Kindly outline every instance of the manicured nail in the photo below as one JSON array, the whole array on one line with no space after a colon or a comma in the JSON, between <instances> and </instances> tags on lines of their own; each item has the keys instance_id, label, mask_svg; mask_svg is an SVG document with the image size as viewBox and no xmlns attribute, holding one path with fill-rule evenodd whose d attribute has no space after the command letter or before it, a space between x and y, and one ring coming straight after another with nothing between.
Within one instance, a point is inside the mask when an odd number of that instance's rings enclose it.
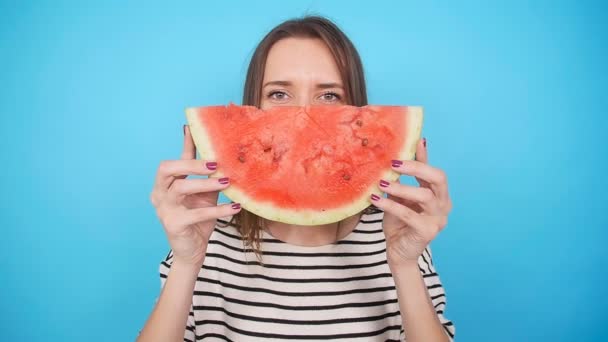
<instances>
[{"instance_id":1,"label":"manicured nail","mask_svg":"<svg viewBox=\"0 0 608 342\"><path fill-rule=\"evenodd\" d=\"M233 209L237 210L241 208L241 207L240 203L235 203L231 205L232 209Z\"/></svg>"},{"instance_id":2,"label":"manicured nail","mask_svg":"<svg viewBox=\"0 0 608 342\"><path fill-rule=\"evenodd\" d=\"M427 145L427 141L426 138L423 138L423 145L426 149Z\"/></svg>"},{"instance_id":3,"label":"manicured nail","mask_svg":"<svg viewBox=\"0 0 608 342\"><path fill-rule=\"evenodd\" d=\"M391 162L393 167L399 167L404 164L403 163L401 160L392 160Z\"/></svg>"},{"instance_id":4,"label":"manicured nail","mask_svg":"<svg viewBox=\"0 0 608 342\"><path fill-rule=\"evenodd\" d=\"M217 163L215 162L208 162L207 161L206 166L209 170L216 170L217 168Z\"/></svg>"},{"instance_id":5,"label":"manicured nail","mask_svg":"<svg viewBox=\"0 0 608 342\"><path fill-rule=\"evenodd\" d=\"M227 177L222 177L224 178L219 178L218 181L219 183L224 185L229 183L229 178Z\"/></svg>"},{"instance_id":6,"label":"manicured nail","mask_svg":"<svg viewBox=\"0 0 608 342\"><path fill-rule=\"evenodd\" d=\"M384 180L380 180L380 186L383 187L387 187L389 186L389 182L388 182Z\"/></svg>"},{"instance_id":7,"label":"manicured nail","mask_svg":"<svg viewBox=\"0 0 608 342\"><path fill-rule=\"evenodd\" d=\"M380 196L376 195L377 194L372 194L372 201L376 201L380 199Z\"/></svg>"}]
</instances>

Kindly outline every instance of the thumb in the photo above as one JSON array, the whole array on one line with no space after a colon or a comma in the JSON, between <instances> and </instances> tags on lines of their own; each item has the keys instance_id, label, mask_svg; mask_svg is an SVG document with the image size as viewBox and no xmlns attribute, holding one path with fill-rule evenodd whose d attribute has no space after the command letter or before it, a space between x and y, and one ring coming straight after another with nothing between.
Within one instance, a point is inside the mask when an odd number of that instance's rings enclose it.
<instances>
[{"instance_id":1,"label":"thumb","mask_svg":"<svg viewBox=\"0 0 608 342\"><path fill-rule=\"evenodd\" d=\"M420 139L417 145L415 157L415 160L421 162L425 164L428 164L428 157L427 142L426 138L422 137L424 138ZM419 185L425 187L429 187L429 183L417 177L416 178L416 179Z\"/></svg>"},{"instance_id":2,"label":"thumb","mask_svg":"<svg viewBox=\"0 0 608 342\"><path fill-rule=\"evenodd\" d=\"M181 157L181 159L196 159L196 148L188 125L183 125L184 133L184 143L182 152Z\"/></svg>"},{"instance_id":3,"label":"thumb","mask_svg":"<svg viewBox=\"0 0 608 342\"><path fill-rule=\"evenodd\" d=\"M428 164L428 159L427 142L426 138L423 137L423 138L419 140L417 146L415 156L415 160L423 163Z\"/></svg>"}]
</instances>

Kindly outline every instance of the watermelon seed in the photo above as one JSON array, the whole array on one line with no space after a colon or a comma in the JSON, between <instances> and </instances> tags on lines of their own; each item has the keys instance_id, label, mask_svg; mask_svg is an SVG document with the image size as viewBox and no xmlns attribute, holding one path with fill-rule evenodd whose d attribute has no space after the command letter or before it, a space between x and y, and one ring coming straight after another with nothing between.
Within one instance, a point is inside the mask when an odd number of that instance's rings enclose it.
<instances>
[{"instance_id":1,"label":"watermelon seed","mask_svg":"<svg viewBox=\"0 0 608 342\"><path fill-rule=\"evenodd\" d=\"M362 126L362 121L360 120L356 120L356 125L360 127Z\"/></svg>"},{"instance_id":2,"label":"watermelon seed","mask_svg":"<svg viewBox=\"0 0 608 342\"><path fill-rule=\"evenodd\" d=\"M238 160L243 163L245 162L245 157L243 155L239 155Z\"/></svg>"},{"instance_id":3,"label":"watermelon seed","mask_svg":"<svg viewBox=\"0 0 608 342\"><path fill-rule=\"evenodd\" d=\"M362 141L362 146L367 146L368 144L368 139L366 138L365 137Z\"/></svg>"},{"instance_id":4,"label":"watermelon seed","mask_svg":"<svg viewBox=\"0 0 608 342\"><path fill-rule=\"evenodd\" d=\"M351 179L351 176L348 174L344 174L342 178L345 180L347 180L347 181Z\"/></svg>"},{"instance_id":5,"label":"watermelon seed","mask_svg":"<svg viewBox=\"0 0 608 342\"><path fill-rule=\"evenodd\" d=\"M268 147L263 150L265 152L270 152L272 149L272 147Z\"/></svg>"}]
</instances>

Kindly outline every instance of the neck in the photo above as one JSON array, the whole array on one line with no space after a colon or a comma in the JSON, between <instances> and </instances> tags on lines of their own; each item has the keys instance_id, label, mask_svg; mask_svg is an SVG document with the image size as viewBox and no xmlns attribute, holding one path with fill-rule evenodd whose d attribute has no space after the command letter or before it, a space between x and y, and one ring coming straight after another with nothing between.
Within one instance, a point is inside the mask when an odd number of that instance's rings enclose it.
<instances>
[{"instance_id":1,"label":"neck","mask_svg":"<svg viewBox=\"0 0 608 342\"><path fill-rule=\"evenodd\" d=\"M275 221L267 221L264 230L275 238L290 244L311 247L326 245L334 243L342 239L354 230L360 218L359 214L347 218L339 222L324 225L310 226L295 225L283 223Z\"/></svg>"}]
</instances>

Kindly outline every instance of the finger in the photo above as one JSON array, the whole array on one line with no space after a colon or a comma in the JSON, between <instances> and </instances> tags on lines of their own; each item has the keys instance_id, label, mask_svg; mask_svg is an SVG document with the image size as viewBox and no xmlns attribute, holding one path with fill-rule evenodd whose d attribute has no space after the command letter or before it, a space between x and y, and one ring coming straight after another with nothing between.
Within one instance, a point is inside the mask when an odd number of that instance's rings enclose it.
<instances>
[{"instance_id":1,"label":"finger","mask_svg":"<svg viewBox=\"0 0 608 342\"><path fill-rule=\"evenodd\" d=\"M396 197L398 202L415 203L419 205L425 212L430 214L439 213L438 208L438 200L430 188L412 186L395 182L388 182L384 180L380 180L379 186L382 191L392 196Z\"/></svg>"},{"instance_id":2,"label":"finger","mask_svg":"<svg viewBox=\"0 0 608 342\"><path fill-rule=\"evenodd\" d=\"M398 218L407 225L416 229L422 229L424 226L424 221L423 216L411 209L406 206L399 203L391 199L372 194L371 197L371 201L374 205L387 213L393 214L394 216Z\"/></svg>"},{"instance_id":3,"label":"finger","mask_svg":"<svg viewBox=\"0 0 608 342\"><path fill-rule=\"evenodd\" d=\"M445 176L442 170L431 166L425 163L415 160L394 160L392 163L393 170L402 174L413 176L420 179L425 181L431 184L439 184L445 180Z\"/></svg>"},{"instance_id":4,"label":"finger","mask_svg":"<svg viewBox=\"0 0 608 342\"><path fill-rule=\"evenodd\" d=\"M428 164L428 156L426 146L426 138L421 138L423 139L420 139L417 145L415 157L415 160L425 164ZM424 187L429 187L429 183L426 181L420 178L416 177L417 183Z\"/></svg>"},{"instance_id":5,"label":"finger","mask_svg":"<svg viewBox=\"0 0 608 342\"><path fill-rule=\"evenodd\" d=\"M419 183L421 187L425 187L433 189L441 204L444 204L445 208L448 208L448 211L451 210L451 201L449 198L447 183L447 178L445 181L443 186L433 186L428 182L418 177L416 177L417 182ZM428 152L427 139L423 138L419 142L417 146L417 151L415 156L415 160L428 165ZM443 178L446 178L444 173Z\"/></svg>"},{"instance_id":6,"label":"finger","mask_svg":"<svg viewBox=\"0 0 608 342\"><path fill-rule=\"evenodd\" d=\"M415 157L415 160L419 161L423 163L428 164L428 157L426 144L427 144L426 138L421 138L423 139L420 139L417 145Z\"/></svg>"},{"instance_id":7,"label":"finger","mask_svg":"<svg viewBox=\"0 0 608 342\"><path fill-rule=\"evenodd\" d=\"M388 198L409 208L413 210L418 213L422 213L424 211L422 207L417 202L410 200L398 197L388 194Z\"/></svg>"},{"instance_id":8,"label":"finger","mask_svg":"<svg viewBox=\"0 0 608 342\"><path fill-rule=\"evenodd\" d=\"M188 125L184 125L184 142L183 149L181 157L181 159L196 159L196 148Z\"/></svg>"},{"instance_id":9,"label":"finger","mask_svg":"<svg viewBox=\"0 0 608 342\"><path fill-rule=\"evenodd\" d=\"M182 216L188 226L189 225L197 223L216 219L229 216L238 213L241 209L240 203L231 203L217 206L201 208L187 210Z\"/></svg>"},{"instance_id":10,"label":"finger","mask_svg":"<svg viewBox=\"0 0 608 342\"><path fill-rule=\"evenodd\" d=\"M161 162L158 169L155 186L161 190L167 190L176 178L180 178L182 179L189 175L209 175L215 172L218 164L213 161L207 161L192 159L187 160L169 160Z\"/></svg>"},{"instance_id":11,"label":"finger","mask_svg":"<svg viewBox=\"0 0 608 342\"><path fill-rule=\"evenodd\" d=\"M185 196L198 193L210 193L220 191L226 188L230 185L229 179L226 177L221 178L210 178L188 179L176 179L168 190L168 200L173 204L181 202Z\"/></svg>"},{"instance_id":12,"label":"finger","mask_svg":"<svg viewBox=\"0 0 608 342\"><path fill-rule=\"evenodd\" d=\"M430 188L435 194L440 201L447 201L448 197L447 186L447 177L444 171L416 160L409 160L399 161L395 160L392 164L393 170L402 174L413 176L418 180L421 186Z\"/></svg>"}]
</instances>

